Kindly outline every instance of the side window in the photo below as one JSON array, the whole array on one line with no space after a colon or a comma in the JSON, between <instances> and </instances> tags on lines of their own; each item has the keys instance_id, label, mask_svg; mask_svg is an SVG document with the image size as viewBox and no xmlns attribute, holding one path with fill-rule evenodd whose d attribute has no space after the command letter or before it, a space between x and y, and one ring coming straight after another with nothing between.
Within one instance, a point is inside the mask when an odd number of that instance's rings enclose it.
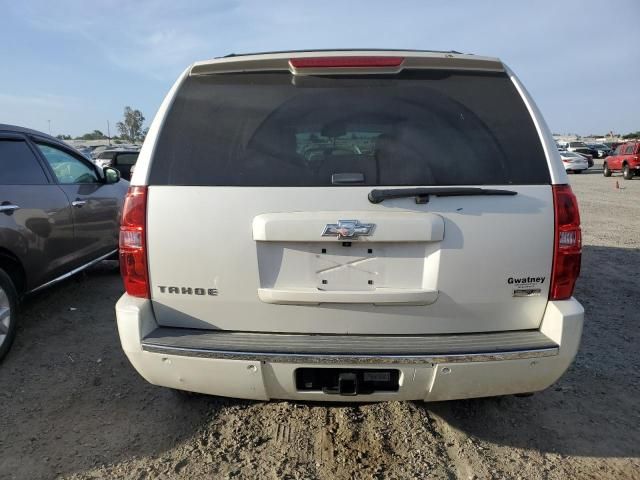
<instances>
[{"instance_id":1,"label":"side window","mask_svg":"<svg viewBox=\"0 0 640 480\"><path fill-rule=\"evenodd\" d=\"M138 153L123 153L125 154L120 154L115 157L116 164L119 165L134 165L136 162L138 157Z\"/></svg>"},{"instance_id":2,"label":"side window","mask_svg":"<svg viewBox=\"0 0 640 480\"><path fill-rule=\"evenodd\" d=\"M21 140L0 140L0 185L38 185L47 184L48 181L43 170L36 157L25 141Z\"/></svg>"},{"instance_id":3,"label":"side window","mask_svg":"<svg viewBox=\"0 0 640 480\"><path fill-rule=\"evenodd\" d=\"M632 154L633 150L633 145L629 145L624 148L623 153L624 155L631 154Z\"/></svg>"},{"instance_id":4,"label":"side window","mask_svg":"<svg viewBox=\"0 0 640 480\"><path fill-rule=\"evenodd\" d=\"M64 184L76 184L99 183L99 180L95 170L90 165L58 148L45 144L37 143L37 145L51 167L59 183Z\"/></svg>"}]
</instances>

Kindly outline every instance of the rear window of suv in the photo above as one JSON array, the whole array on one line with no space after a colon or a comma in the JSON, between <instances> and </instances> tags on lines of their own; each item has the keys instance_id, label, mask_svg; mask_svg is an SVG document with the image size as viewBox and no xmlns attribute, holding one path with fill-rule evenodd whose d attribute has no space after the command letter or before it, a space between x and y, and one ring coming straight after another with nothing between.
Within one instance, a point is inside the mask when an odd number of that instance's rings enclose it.
<instances>
[{"instance_id":1,"label":"rear window of suv","mask_svg":"<svg viewBox=\"0 0 640 480\"><path fill-rule=\"evenodd\" d=\"M525 106L507 74L434 71L405 71L398 75L297 77L285 72L226 74L186 77L168 113L156 146L149 181L150 185L285 186L331 186L342 173L364 186L412 186L528 184L548 184L550 180L546 159L535 127Z\"/></svg>"}]
</instances>

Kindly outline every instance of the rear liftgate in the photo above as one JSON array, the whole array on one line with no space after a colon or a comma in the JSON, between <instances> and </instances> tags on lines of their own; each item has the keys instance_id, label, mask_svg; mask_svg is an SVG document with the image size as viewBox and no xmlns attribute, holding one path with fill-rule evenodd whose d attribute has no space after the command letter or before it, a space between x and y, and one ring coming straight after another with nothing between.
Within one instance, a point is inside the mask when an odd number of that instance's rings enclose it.
<instances>
[{"instance_id":1,"label":"rear liftgate","mask_svg":"<svg viewBox=\"0 0 640 480\"><path fill-rule=\"evenodd\" d=\"M538 261L552 256L553 225L548 166L530 115L500 62L450 56L331 55L311 58L243 58L196 66L182 84L164 122L149 175L148 272L154 315L160 327L279 334L392 335L462 334L536 329L546 308L551 265ZM539 279L522 292L512 279Z\"/></svg>"}]
</instances>

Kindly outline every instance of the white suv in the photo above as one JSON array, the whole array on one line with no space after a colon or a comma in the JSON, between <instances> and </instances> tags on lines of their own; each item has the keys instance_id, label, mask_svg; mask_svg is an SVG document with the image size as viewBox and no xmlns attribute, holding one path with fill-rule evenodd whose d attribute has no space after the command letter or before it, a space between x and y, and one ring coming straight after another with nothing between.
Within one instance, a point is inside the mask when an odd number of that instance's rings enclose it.
<instances>
[{"instance_id":1,"label":"white suv","mask_svg":"<svg viewBox=\"0 0 640 480\"><path fill-rule=\"evenodd\" d=\"M126 292L116 305L120 341L133 366L152 384L196 392L253 399L348 400L441 400L531 392L549 387L565 372L579 348L584 310L571 294L580 268L581 238L578 208L554 141L535 105L515 75L498 59L456 53L364 50L287 52L233 56L197 63L188 68L169 92L154 120L138 160L125 205L120 238L121 265Z\"/></svg>"}]
</instances>

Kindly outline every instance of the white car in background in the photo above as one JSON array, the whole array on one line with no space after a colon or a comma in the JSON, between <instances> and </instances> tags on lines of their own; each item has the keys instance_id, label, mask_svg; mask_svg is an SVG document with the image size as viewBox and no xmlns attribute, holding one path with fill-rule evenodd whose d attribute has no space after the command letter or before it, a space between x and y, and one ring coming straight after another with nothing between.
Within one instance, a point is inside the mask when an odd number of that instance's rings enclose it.
<instances>
[{"instance_id":1,"label":"white car in background","mask_svg":"<svg viewBox=\"0 0 640 480\"><path fill-rule=\"evenodd\" d=\"M576 173L581 173L589 168L589 160L582 155L578 153L567 151L560 151L559 153L566 171Z\"/></svg>"}]
</instances>

